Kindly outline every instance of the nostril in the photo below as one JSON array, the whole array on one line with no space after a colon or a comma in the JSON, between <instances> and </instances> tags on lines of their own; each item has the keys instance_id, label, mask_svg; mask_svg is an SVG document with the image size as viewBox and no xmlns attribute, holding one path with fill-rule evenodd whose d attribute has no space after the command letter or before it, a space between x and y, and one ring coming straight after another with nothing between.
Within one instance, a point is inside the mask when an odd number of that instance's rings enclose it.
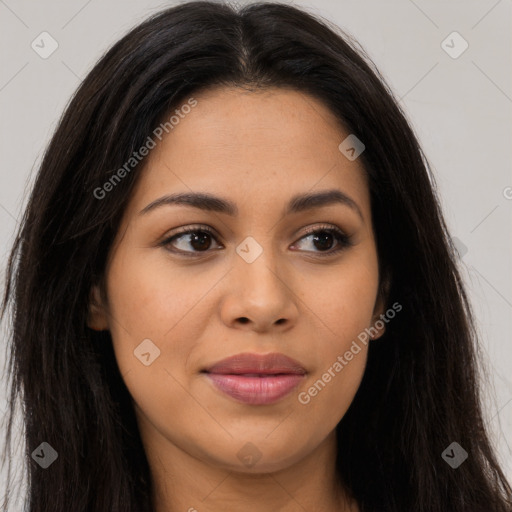
<instances>
[{"instance_id":1,"label":"nostril","mask_svg":"<svg viewBox=\"0 0 512 512\"><path fill-rule=\"evenodd\" d=\"M242 317L238 320L242 323L245 324L249 322L249 319L245 317Z\"/></svg>"}]
</instances>

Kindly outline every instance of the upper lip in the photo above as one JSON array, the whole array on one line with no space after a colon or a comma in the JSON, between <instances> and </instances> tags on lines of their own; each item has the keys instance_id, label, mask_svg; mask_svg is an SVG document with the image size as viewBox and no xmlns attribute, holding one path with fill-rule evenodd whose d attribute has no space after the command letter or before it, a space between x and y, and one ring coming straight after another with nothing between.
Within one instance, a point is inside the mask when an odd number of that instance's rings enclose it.
<instances>
[{"instance_id":1,"label":"upper lip","mask_svg":"<svg viewBox=\"0 0 512 512\"><path fill-rule=\"evenodd\" d=\"M300 363L293 359L281 353L273 353L264 355L252 353L241 353L222 360L203 370L205 372L219 374L267 374L271 375L282 374L296 374L303 375L307 372Z\"/></svg>"}]
</instances>

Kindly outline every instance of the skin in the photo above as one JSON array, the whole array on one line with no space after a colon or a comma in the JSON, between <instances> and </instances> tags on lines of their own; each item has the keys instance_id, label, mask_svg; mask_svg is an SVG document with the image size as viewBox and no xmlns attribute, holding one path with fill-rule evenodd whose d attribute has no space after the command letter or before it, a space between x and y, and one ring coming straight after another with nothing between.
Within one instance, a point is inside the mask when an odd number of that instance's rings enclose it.
<instances>
[{"instance_id":1,"label":"skin","mask_svg":"<svg viewBox=\"0 0 512 512\"><path fill-rule=\"evenodd\" d=\"M298 402L298 393L309 389L350 347L353 341L386 310L378 293L379 274L367 181L360 159L349 161L337 147L349 135L323 103L302 93L285 89L258 91L219 87L194 96L199 102L148 155L146 165L126 210L107 263L104 288L92 288L89 327L110 330L121 374L132 396L142 438L155 483L156 512L245 510L250 512L359 511L358 506L338 482L335 473L336 442L335 429L349 407L360 384L367 360L367 346L360 343L361 350L307 405ZM268 405L245 405L218 391L200 370L216 362L242 352L266 353L281 352L299 361L308 372L303 383L279 402ZM140 215L146 205L168 193L204 191L233 201L239 209L237 217L181 205L165 205ZM338 203L284 216L283 209L293 195L337 188L357 203L361 216L352 208ZM320 245L303 229L328 225L351 235L352 245L329 257L328 252L339 247L335 237ZM186 234L163 247L158 244L182 227L196 228L197 224L210 226L215 234L194 245ZM143 339L151 339L161 354L147 367L133 355ZM235 250L250 235L264 250L254 262L248 264ZM244 448L260 458L251 468L236 455ZM171 252L172 248L195 255L189 258Z\"/></svg>"}]
</instances>

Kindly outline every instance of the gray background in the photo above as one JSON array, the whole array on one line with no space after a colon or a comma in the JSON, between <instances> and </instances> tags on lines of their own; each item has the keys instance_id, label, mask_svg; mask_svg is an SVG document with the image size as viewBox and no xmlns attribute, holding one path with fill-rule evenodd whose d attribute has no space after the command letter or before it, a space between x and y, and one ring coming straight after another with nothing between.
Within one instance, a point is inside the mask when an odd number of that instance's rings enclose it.
<instances>
[{"instance_id":1,"label":"gray background","mask_svg":"<svg viewBox=\"0 0 512 512\"><path fill-rule=\"evenodd\" d=\"M399 98L433 168L447 223L460 250L462 271L476 314L490 382L485 384L486 416L508 478L512 482L512 342L511 216L512 204L511 147L511 0L417 0L367 1L345 0L310 0L294 2L335 23L354 36L367 51ZM68 100L82 79L105 50L129 29L149 15L176 2L109 0L46 0L0 0L0 40L1 62L0 92L1 126L0 240L3 254L2 281L6 255L31 183L45 147ZM58 42L58 49L44 60L30 46L44 30ZM457 58L453 58L443 49L442 42L455 30L464 38L470 47ZM460 41L451 35L445 44L452 46L452 54L462 48ZM5 386L0 389L0 411L5 412ZM3 324L0 364L4 362L5 329ZM4 490L2 475L0 489Z\"/></svg>"}]
</instances>

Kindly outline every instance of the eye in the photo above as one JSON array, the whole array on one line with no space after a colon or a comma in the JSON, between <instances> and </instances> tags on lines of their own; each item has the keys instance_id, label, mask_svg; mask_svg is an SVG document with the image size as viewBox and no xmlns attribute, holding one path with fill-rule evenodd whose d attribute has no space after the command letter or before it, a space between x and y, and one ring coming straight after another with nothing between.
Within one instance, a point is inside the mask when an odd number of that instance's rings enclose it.
<instances>
[{"instance_id":1,"label":"eye","mask_svg":"<svg viewBox=\"0 0 512 512\"><path fill-rule=\"evenodd\" d=\"M210 227L203 225L198 226L189 226L179 229L178 232L163 240L159 245L165 247L171 252L181 254L187 256L192 256L202 252L209 252L212 246L212 239L216 241L216 237L213 231ZM296 248L300 241L310 239L313 246L319 248L316 252L323 253L327 256L335 254L352 245L351 238L339 229L331 226L319 226L321 227L310 228L306 230L306 234L296 243L292 247ZM223 248L218 243L218 248Z\"/></svg>"},{"instance_id":2,"label":"eye","mask_svg":"<svg viewBox=\"0 0 512 512\"><path fill-rule=\"evenodd\" d=\"M352 245L351 238L339 229L329 226L322 226L308 229L306 236L304 236L298 241L310 239L310 245L319 248L319 251L312 251L315 252L326 253L326 256L335 254L343 250ZM332 250L332 246L336 247ZM297 243L293 246L296 247Z\"/></svg>"},{"instance_id":3,"label":"eye","mask_svg":"<svg viewBox=\"0 0 512 512\"><path fill-rule=\"evenodd\" d=\"M207 226L193 226L189 227L181 228L178 233L171 236L162 241L159 245L166 247L172 252L179 253L190 256L198 252L207 252L211 245L211 239L215 239L215 237L212 229ZM188 250L192 247L192 251Z\"/></svg>"}]
</instances>

